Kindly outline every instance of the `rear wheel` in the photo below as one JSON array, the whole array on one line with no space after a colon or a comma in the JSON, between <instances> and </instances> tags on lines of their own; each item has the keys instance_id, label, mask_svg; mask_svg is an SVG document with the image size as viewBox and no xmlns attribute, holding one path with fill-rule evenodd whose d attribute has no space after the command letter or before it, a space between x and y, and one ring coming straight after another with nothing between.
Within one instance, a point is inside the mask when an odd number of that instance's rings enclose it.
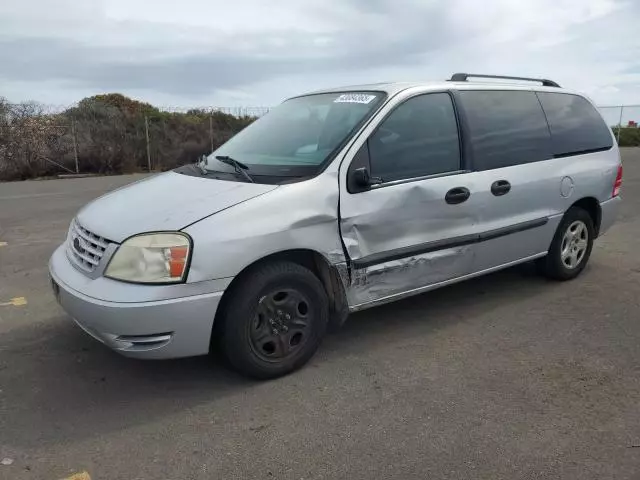
<instances>
[{"instance_id":1,"label":"rear wheel","mask_svg":"<svg viewBox=\"0 0 640 480\"><path fill-rule=\"evenodd\" d=\"M278 262L261 266L247 273L233 288L223 310L221 319L223 323L221 345L224 355L235 369L249 376L265 379L284 375L301 367L313 356L326 332L328 317L328 301L323 285L313 273L300 265L288 262Z\"/></svg>"},{"instance_id":2,"label":"rear wheel","mask_svg":"<svg viewBox=\"0 0 640 480\"><path fill-rule=\"evenodd\" d=\"M554 236L547 256L537 261L538 269L547 277L558 280L569 280L578 276L586 266L592 250L595 233L593 221L589 213L578 207L572 207L565 214Z\"/></svg>"}]
</instances>

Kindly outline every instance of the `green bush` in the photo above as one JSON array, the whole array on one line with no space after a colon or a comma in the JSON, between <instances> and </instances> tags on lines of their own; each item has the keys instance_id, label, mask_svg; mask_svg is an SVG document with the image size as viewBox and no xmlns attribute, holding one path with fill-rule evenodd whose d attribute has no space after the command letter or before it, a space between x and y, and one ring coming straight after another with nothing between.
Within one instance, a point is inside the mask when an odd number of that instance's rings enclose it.
<instances>
[{"instance_id":1,"label":"green bush","mask_svg":"<svg viewBox=\"0 0 640 480\"><path fill-rule=\"evenodd\" d=\"M614 135L618 138L618 130L620 130L618 143L620 147L636 147L640 146L640 128L630 127L625 127L621 128L617 127L612 127Z\"/></svg>"}]
</instances>

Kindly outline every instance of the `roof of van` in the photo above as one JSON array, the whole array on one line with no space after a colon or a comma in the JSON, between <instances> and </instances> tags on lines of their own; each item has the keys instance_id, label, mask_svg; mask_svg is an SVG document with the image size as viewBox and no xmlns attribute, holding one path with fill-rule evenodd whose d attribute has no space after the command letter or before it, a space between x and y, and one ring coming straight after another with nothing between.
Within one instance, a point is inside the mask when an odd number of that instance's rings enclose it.
<instances>
[{"instance_id":1,"label":"roof of van","mask_svg":"<svg viewBox=\"0 0 640 480\"><path fill-rule=\"evenodd\" d=\"M386 82L356 85L338 87L309 92L309 94L348 92L378 91L383 92L391 96L404 90L411 88L419 88L426 91L433 90L449 90L453 89L458 90L480 89L497 90L527 90L568 93L576 93L563 88L538 85L534 83L524 83L502 82L462 81L458 82L454 81L440 81L438 82Z\"/></svg>"}]
</instances>

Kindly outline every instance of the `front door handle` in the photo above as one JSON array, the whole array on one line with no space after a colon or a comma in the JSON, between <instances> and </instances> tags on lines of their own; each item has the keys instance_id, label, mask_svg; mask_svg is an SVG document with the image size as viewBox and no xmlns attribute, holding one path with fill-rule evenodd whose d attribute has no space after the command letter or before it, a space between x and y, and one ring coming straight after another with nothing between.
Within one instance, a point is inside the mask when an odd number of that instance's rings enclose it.
<instances>
[{"instance_id":1,"label":"front door handle","mask_svg":"<svg viewBox=\"0 0 640 480\"><path fill-rule=\"evenodd\" d=\"M511 185L508 181L504 180L499 180L494 182L491 186L491 191L494 196L501 196L506 194L511 190Z\"/></svg>"},{"instance_id":2,"label":"front door handle","mask_svg":"<svg viewBox=\"0 0 640 480\"><path fill-rule=\"evenodd\" d=\"M446 193L445 198L446 203L451 204L459 204L465 202L469 198L471 194L469 190L465 187L457 187L451 189Z\"/></svg>"}]
</instances>

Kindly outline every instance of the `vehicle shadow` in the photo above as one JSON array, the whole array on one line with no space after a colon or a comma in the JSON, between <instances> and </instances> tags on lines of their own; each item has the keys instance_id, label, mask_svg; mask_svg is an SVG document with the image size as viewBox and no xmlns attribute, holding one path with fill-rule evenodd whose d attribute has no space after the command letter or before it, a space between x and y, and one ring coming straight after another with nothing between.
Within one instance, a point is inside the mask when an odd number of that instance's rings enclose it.
<instances>
[{"instance_id":1,"label":"vehicle shadow","mask_svg":"<svg viewBox=\"0 0 640 480\"><path fill-rule=\"evenodd\" d=\"M11 445L29 448L43 447L66 440L73 441L143 424L205 404L210 404L215 410L215 402L225 397L242 394L260 384L228 371L218 360L207 357L166 361L140 361L121 357L89 337L62 314L34 325L9 331L0 340L0 405L6 413L0 417L0 430ZM371 354L380 340L384 341L391 335L398 338L423 334L450 326L496 308L505 302L505 288L509 290L509 299L543 295L551 285L533 274L529 266L509 270L353 315L340 332L328 337L312 366L275 382L273 388L300 385L317 373L313 367L322 368L323 361L338 362L345 354L359 351ZM29 424L36 424L39 428L23 428Z\"/></svg>"},{"instance_id":2,"label":"vehicle shadow","mask_svg":"<svg viewBox=\"0 0 640 480\"><path fill-rule=\"evenodd\" d=\"M330 348L342 349L345 344L350 344L350 349L359 348L354 337L398 336L412 334L419 325L421 334L426 334L487 313L510 302L515 302L545 294L554 283L538 275L532 262L495 273L456 284L351 315L338 334L331 337L328 342Z\"/></svg>"}]
</instances>

